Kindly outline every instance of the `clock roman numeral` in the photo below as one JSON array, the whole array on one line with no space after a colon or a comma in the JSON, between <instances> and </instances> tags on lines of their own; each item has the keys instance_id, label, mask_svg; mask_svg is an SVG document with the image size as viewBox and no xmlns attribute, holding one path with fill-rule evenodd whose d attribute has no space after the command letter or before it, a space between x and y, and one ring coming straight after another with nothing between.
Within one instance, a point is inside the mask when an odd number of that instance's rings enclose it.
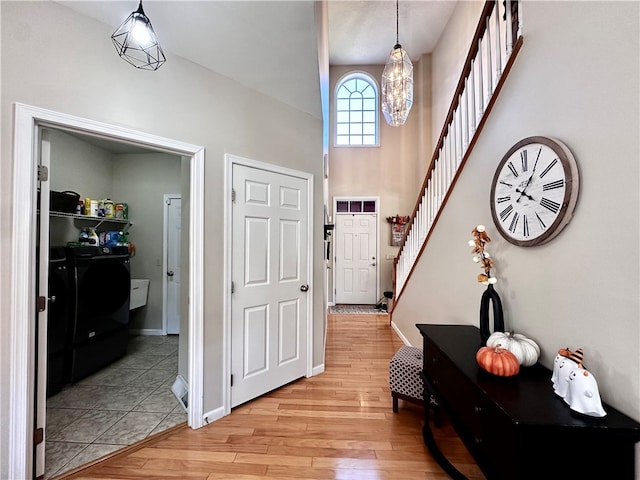
<instances>
[{"instance_id":1,"label":"clock roman numeral","mask_svg":"<svg viewBox=\"0 0 640 480\"><path fill-rule=\"evenodd\" d=\"M514 177L518 178L518 173L512 162L509 162L507 166L508 166L509 170L513 173Z\"/></svg>"},{"instance_id":2,"label":"clock roman numeral","mask_svg":"<svg viewBox=\"0 0 640 480\"><path fill-rule=\"evenodd\" d=\"M527 150L524 150L520 152L522 168L522 172L526 172L528 169Z\"/></svg>"},{"instance_id":3,"label":"clock roman numeral","mask_svg":"<svg viewBox=\"0 0 640 480\"><path fill-rule=\"evenodd\" d=\"M535 215L542 230L545 230L547 228L545 224L542 220L537 212L536 211Z\"/></svg>"},{"instance_id":4,"label":"clock roman numeral","mask_svg":"<svg viewBox=\"0 0 640 480\"><path fill-rule=\"evenodd\" d=\"M502 221L505 221L509 216L513 210L513 205L508 205L504 210L499 213L501 214L499 214Z\"/></svg>"},{"instance_id":5,"label":"clock roman numeral","mask_svg":"<svg viewBox=\"0 0 640 480\"><path fill-rule=\"evenodd\" d=\"M498 197L496 200L497 203L502 203L510 201L510 196L505 196L503 197Z\"/></svg>"},{"instance_id":6,"label":"clock roman numeral","mask_svg":"<svg viewBox=\"0 0 640 480\"><path fill-rule=\"evenodd\" d=\"M528 220L526 215L523 215L523 236L525 237L529 237L530 234L528 224Z\"/></svg>"},{"instance_id":7,"label":"clock roman numeral","mask_svg":"<svg viewBox=\"0 0 640 480\"><path fill-rule=\"evenodd\" d=\"M560 204L556 202L543 197L540 201L540 205L549 210L555 214L559 211L561 205Z\"/></svg>"},{"instance_id":8,"label":"clock roman numeral","mask_svg":"<svg viewBox=\"0 0 640 480\"><path fill-rule=\"evenodd\" d=\"M557 158L553 160L541 173L539 177L542 178L558 163L558 159Z\"/></svg>"},{"instance_id":9,"label":"clock roman numeral","mask_svg":"<svg viewBox=\"0 0 640 480\"><path fill-rule=\"evenodd\" d=\"M502 180L500 180L499 183L509 187L513 187L513 185Z\"/></svg>"},{"instance_id":10,"label":"clock roman numeral","mask_svg":"<svg viewBox=\"0 0 640 480\"><path fill-rule=\"evenodd\" d=\"M517 226L519 218L519 214L516 212L515 212L510 224L509 229L513 234L517 228Z\"/></svg>"},{"instance_id":11,"label":"clock roman numeral","mask_svg":"<svg viewBox=\"0 0 640 480\"><path fill-rule=\"evenodd\" d=\"M564 185L564 181L563 179L552 182L543 185L543 191L551 190L553 189L562 188Z\"/></svg>"}]
</instances>

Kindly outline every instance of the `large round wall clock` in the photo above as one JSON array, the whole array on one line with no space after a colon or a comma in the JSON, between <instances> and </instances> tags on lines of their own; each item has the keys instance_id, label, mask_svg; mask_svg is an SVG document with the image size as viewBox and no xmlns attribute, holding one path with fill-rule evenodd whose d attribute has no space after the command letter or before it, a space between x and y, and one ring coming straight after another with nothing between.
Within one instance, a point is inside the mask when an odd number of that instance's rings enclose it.
<instances>
[{"instance_id":1,"label":"large round wall clock","mask_svg":"<svg viewBox=\"0 0 640 480\"><path fill-rule=\"evenodd\" d=\"M579 188L579 171L576 161L568 147L557 139L541 136L533 136L521 140L511 147L504 156L498 166L493 179L491 190L491 209L493 220L500 233L507 241L520 246L534 246L543 244L554 238L570 221L577 201Z\"/></svg>"}]
</instances>

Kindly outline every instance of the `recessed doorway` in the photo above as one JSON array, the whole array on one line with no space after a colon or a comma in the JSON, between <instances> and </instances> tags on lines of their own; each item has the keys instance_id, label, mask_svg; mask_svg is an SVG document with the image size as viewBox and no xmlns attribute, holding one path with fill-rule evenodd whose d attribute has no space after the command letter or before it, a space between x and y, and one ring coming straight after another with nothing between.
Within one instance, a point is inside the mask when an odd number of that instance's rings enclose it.
<instances>
[{"instance_id":1,"label":"recessed doorway","mask_svg":"<svg viewBox=\"0 0 640 480\"><path fill-rule=\"evenodd\" d=\"M42 324L42 317L36 314L36 244L38 218L35 187L41 152L39 141L42 128L53 128L98 137L106 140L131 144L184 157L189 165L189 204L202 204L204 196L204 151L201 147L120 127L24 105L18 103L15 107L14 187L12 209L13 226L11 234L14 267L12 273L11 292L14 299L11 310L10 348L7 355L11 362L8 408L12 411L12 420L8 430L12 448L9 457L8 471L16 478L32 478L41 474L42 463L33 465L34 451L37 457L44 458L43 442L35 444L31 425L42 428L46 419L42 413L46 400L42 381L36 383L35 359L45 357L47 352L38 351L38 342L35 341L38 323ZM187 308L188 382L191 401L189 406L188 423L193 429L203 426L202 407L202 363L196 359L202 358L203 252L203 216L201 211L193 210L189 212L189 259L188 294L190 301ZM48 244L44 245L41 240L40 248L48 251Z\"/></svg>"}]
</instances>

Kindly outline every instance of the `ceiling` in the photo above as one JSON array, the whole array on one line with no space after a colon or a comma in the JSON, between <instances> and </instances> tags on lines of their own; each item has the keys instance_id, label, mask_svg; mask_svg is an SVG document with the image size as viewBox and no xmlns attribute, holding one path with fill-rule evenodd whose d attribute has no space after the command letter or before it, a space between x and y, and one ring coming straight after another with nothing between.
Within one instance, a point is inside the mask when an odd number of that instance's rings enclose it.
<instances>
[{"instance_id":1,"label":"ceiling","mask_svg":"<svg viewBox=\"0 0 640 480\"><path fill-rule=\"evenodd\" d=\"M325 47L330 65L359 65L384 64L396 41L396 3L392 0L329 0L326 4L326 26L316 27L315 2L303 0L222 1L214 0L187 1L145 0L142 5L157 34L167 59L161 69L171 68L171 56L180 56L319 118L321 118L319 64L318 31L324 31ZM455 0L424 0L399 2L399 41L414 61L434 48L455 6ZM137 0L105 0L97 1L59 0L58 3L107 25L114 31L137 6Z\"/></svg>"}]
</instances>

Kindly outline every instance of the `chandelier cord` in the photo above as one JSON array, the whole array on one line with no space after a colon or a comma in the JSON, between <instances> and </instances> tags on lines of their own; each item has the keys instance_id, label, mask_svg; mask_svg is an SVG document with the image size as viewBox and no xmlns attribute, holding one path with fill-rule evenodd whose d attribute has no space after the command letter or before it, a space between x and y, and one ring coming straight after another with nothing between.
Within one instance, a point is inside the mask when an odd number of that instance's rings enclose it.
<instances>
[{"instance_id":1,"label":"chandelier cord","mask_svg":"<svg viewBox=\"0 0 640 480\"><path fill-rule=\"evenodd\" d=\"M399 16L398 1L400 0L396 0L396 44L399 44L399 19L398 21Z\"/></svg>"}]
</instances>

